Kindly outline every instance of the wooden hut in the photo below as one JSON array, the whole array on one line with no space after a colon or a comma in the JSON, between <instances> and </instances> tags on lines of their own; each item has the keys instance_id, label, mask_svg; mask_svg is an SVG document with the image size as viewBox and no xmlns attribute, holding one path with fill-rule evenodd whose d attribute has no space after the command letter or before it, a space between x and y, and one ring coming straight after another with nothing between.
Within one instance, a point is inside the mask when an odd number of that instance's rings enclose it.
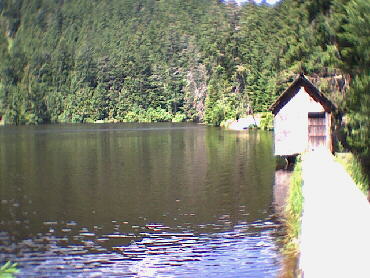
<instances>
[{"instance_id":1,"label":"wooden hut","mask_svg":"<svg viewBox=\"0 0 370 278\"><path fill-rule=\"evenodd\" d=\"M336 108L302 73L276 101L270 108L274 116L275 155L284 156L294 156L303 152L315 150L319 148L326 148L332 151L332 113Z\"/></svg>"}]
</instances>

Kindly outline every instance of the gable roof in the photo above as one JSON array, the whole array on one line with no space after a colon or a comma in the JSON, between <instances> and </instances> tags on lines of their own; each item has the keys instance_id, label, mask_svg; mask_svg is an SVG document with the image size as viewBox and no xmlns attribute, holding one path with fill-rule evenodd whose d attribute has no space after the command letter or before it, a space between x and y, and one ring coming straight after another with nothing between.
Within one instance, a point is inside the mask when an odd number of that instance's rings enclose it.
<instances>
[{"instance_id":1,"label":"gable roof","mask_svg":"<svg viewBox=\"0 0 370 278\"><path fill-rule=\"evenodd\" d=\"M336 110L335 105L328 99L305 77L302 72L297 79L289 86L271 106L269 110L275 115L298 93L301 87L304 87L305 91L316 101L320 103L324 108L326 112L331 112Z\"/></svg>"}]
</instances>

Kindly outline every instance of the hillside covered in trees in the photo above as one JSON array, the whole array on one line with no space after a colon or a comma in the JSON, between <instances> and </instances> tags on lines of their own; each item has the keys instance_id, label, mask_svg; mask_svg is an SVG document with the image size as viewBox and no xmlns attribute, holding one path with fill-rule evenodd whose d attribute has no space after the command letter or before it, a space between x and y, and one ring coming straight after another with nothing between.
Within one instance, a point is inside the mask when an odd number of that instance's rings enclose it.
<instances>
[{"instance_id":1,"label":"hillside covered in trees","mask_svg":"<svg viewBox=\"0 0 370 278\"><path fill-rule=\"evenodd\" d=\"M303 72L347 114L347 141L358 153L368 154L370 99L369 93L370 45L370 2L366 0L283 0L273 6L247 1L242 7L231 1L206 0L0 0L0 115L7 124L32 124L66 122L123 121L180 121L187 120L219 125L221 121L247 113L265 111L298 73Z\"/></svg>"}]
</instances>

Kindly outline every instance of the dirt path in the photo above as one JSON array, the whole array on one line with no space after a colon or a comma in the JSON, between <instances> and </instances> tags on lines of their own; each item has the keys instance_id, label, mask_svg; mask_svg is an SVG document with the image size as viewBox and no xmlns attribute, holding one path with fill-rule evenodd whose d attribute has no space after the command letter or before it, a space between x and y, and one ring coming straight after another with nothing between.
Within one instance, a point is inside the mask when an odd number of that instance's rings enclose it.
<instances>
[{"instance_id":1,"label":"dirt path","mask_svg":"<svg viewBox=\"0 0 370 278\"><path fill-rule=\"evenodd\" d=\"M304 203L302 219L301 250L300 266L305 278L319 278L344 277L353 278L370 277L370 206L365 197L356 186L353 181L341 165L334 161L334 158L329 152L311 152L304 156L302 166L304 183L303 188Z\"/></svg>"}]
</instances>

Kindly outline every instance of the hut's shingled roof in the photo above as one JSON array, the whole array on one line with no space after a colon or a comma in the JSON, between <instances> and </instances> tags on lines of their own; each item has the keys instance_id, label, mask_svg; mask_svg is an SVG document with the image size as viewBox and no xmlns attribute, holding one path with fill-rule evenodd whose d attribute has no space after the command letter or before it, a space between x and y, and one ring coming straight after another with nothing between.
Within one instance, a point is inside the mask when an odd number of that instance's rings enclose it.
<instances>
[{"instance_id":1,"label":"hut's shingled roof","mask_svg":"<svg viewBox=\"0 0 370 278\"><path fill-rule=\"evenodd\" d=\"M275 103L271 105L270 110L275 115L298 93L301 87L304 87L306 92L316 101L320 103L324 108L326 112L331 112L337 110L333 103L322 94L304 75L305 74L300 74L298 78L285 90L275 102Z\"/></svg>"}]
</instances>

